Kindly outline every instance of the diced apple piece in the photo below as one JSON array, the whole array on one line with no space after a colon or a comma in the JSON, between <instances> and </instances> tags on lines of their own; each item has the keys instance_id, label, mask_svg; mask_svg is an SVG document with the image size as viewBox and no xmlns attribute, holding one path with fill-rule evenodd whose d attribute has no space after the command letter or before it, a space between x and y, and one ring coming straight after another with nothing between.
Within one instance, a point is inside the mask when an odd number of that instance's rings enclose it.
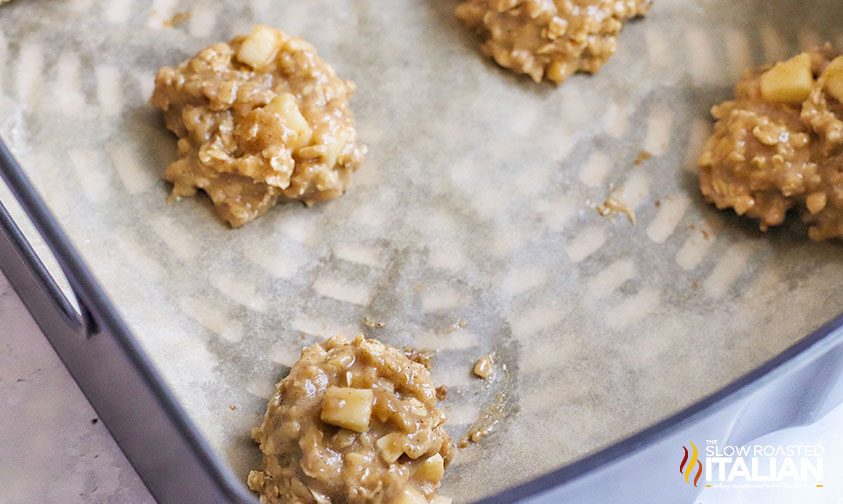
<instances>
[{"instance_id":1,"label":"diced apple piece","mask_svg":"<svg viewBox=\"0 0 843 504\"><path fill-rule=\"evenodd\" d=\"M441 481L444 475L444 460L441 455L437 453L428 458L421 463L414 475L417 479L434 483L437 483Z\"/></svg>"},{"instance_id":2,"label":"diced apple piece","mask_svg":"<svg viewBox=\"0 0 843 504\"><path fill-rule=\"evenodd\" d=\"M435 496L430 502L430 504L452 504L452 499L448 497L442 496Z\"/></svg>"},{"instance_id":3,"label":"diced apple piece","mask_svg":"<svg viewBox=\"0 0 843 504\"><path fill-rule=\"evenodd\" d=\"M763 74L760 81L762 98L766 101L780 103L799 104L807 99L813 86L813 75L811 69L811 58L806 52L786 61L778 63L772 68Z\"/></svg>"},{"instance_id":4,"label":"diced apple piece","mask_svg":"<svg viewBox=\"0 0 843 504\"><path fill-rule=\"evenodd\" d=\"M417 490L411 487L406 487L402 492L393 502L393 504L428 504L427 499Z\"/></svg>"},{"instance_id":5,"label":"diced apple piece","mask_svg":"<svg viewBox=\"0 0 843 504\"><path fill-rule=\"evenodd\" d=\"M326 391L322 403L321 420L332 425L358 432L366 432L369 427L369 423L372 410L373 396L372 390L331 386Z\"/></svg>"},{"instance_id":6,"label":"diced apple piece","mask_svg":"<svg viewBox=\"0 0 843 504\"><path fill-rule=\"evenodd\" d=\"M295 133L295 137L288 140L288 145L294 150L306 146L311 142L313 132L300 110L294 96L288 93L282 93L274 98L268 105L264 108L279 115L285 128Z\"/></svg>"},{"instance_id":7,"label":"diced apple piece","mask_svg":"<svg viewBox=\"0 0 843 504\"><path fill-rule=\"evenodd\" d=\"M829 64L824 73L825 83L825 90L839 102L843 102L843 57L838 57Z\"/></svg>"},{"instance_id":8,"label":"diced apple piece","mask_svg":"<svg viewBox=\"0 0 843 504\"><path fill-rule=\"evenodd\" d=\"M431 442L432 436L432 432L428 429L422 429L408 436L407 442L404 445L404 452L413 460L417 459L428 452L428 448Z\"/></svg>"},{"instance_id":9,"label":"diced apple piece","mask_svg":"<svg viewBox=\"0 0 843 504\"><path fill-rule=\"evenodd\" d=\"M419 417L423 417L428 415L428 411L422 402L415 398L411 397L407 401L410 407L410 411L415 415Z\"/></svg>"},{"instance_id":10,"label":"diced apple piece","mask_svg":"<svg viewBox=\"0 0 843 504\"><path fill-rule=\"evenodd\" d=\"M251 33L244 39L237 52L237 59L255 69L261 68L267 65L273 60L281 45L277 32L269 27L261 25L257 25L253 29Z\"/></svg>"},{"instance_id":11,"label":"diced apple piece","mask_svg":"<svg viewBox=\"0 0 843 504\"><path fill-rule=\"evenodd\" d=\"M382 458L388 463L394 463L404 452L404 448L403 448L405 436L400 433L391 433L382 437L376 441L376 445Z\"/></svg>"}]
</instances>

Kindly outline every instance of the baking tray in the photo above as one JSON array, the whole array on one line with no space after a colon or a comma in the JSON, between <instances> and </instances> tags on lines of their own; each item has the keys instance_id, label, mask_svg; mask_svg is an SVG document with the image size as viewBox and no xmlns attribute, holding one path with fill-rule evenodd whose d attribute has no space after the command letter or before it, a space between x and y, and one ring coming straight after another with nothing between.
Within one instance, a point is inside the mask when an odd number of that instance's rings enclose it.
<instances>
[{"instance_id":1,"label":"baking tray","mask_svg":"<svg viewBox=\"0 0 843 504\"><path fill-rule=\"evenodd\" d=\"M777 230L763 238L744 222L716 212L697 199L690 167L705 131L707 106L725 98L741 67L786 56L798 46L833 37L838 2L816 1L810 10L784 2L662 2L647 21L627 28L620 52L596 79L576 78L558 91L508 76L476 56L476 43L453 21L449 2L402 5L396 2L342 3L319 22L352 15L354 29L376 39L352 44L354 32L314 30L306 9L328 5L290 3L269 11L268 3L35 1L3 7L1 47L14 68L2 74L2 132L104 289L95 280L5 151L4 176L23 207L4 201L25 232L20 235L4 213L4 269L152 492L164 502L248 500L240 482L254 452L244 433L257 422L269 389L302 344L336 330L352 331L364 315L387 318L389 331L373 334L391 343L443 342L461 316L475 345L450 347L437 356L436 376L452 385L449 411L455 436L465 431L473 413L506 386L516 391L507 417L485 444L463 451L445 486L460 500L521 498L570 481L557 491L620 497L634 475L667 499L694 493L674 476L679 435L718 433L733 440L810 419L839 403L838 322L812 332L841 306L839 246L801 241L798 229ZM144 102L155 67L178 61L207 43L243 31L257 19L314 39L324 56L361 86L354 109L372 156L346 197L310 211L287 205L235 234L213 221L201 201L164 206L164 187L154 182L174 144ZM274 253L306 255L316 221L329 242L313 264L280 264L244 252L262 233L283 243ZM593 209L614 183L622 188L639 216L637 227L598 218ZM487 389L464 381L472 359L489 350L498 350L511 371ZM65 301L32 250L53 251L80 303ZM236 277L253 281L262 297L309 309L310 319L221 291L244 292ZM445 51L421 73L441 77L408 84L397 76L419 67L411 49ZM468 115L488 130L515 134L516 141L465 143ZM208 371L196 357L210 352L225 356L210 373L210 388L185 386L184 376ZM182 292L173 284L197 273L189 262L229 275L222 284L204 281ZM245 341L275 354L251 368L230 346ZM417 185L431 169L459 162L469 166L437 183ZM182 8L194 9L195 19L180 29L162 30L163 21ZM249 259L240 270L204 251L230 248ZM360 210L367 198L388 205L391 217L378 228L376 216ZM336 278L365 278L371 297L366 304ZM488 168L488 176L473 194L452 191L478 175L477 166ZM476 100L449 102L437 89L472 89ZM384 23L408 14L416 16L393 41ZM350 214L379 232L330 223L337 214ZM426 293L427 305L412 302L423 279L441 290ZM428 103L416 122L405 124L407 107ZM640 170L631 162L643 148L656 156ZM192 250L175 244L178 233L201 238ZM536 104L566 120L555 122L535 113ZM126 76L117 87L101 84L115 71ZM400 57L385 59L370 47L388 47ZM206 303L219 308L225 319L207 318ZM462 295L472 300L467 309L448 309ZM99 180L87 189L73 179L87 175ZM465 237L462 254L455 253L453 234ZM219 411L197 401L196 393L216 401ZM469 219L470 226L449 222L448 213ZM275 274L274 282L260 282L255 271ZM90 64L97 67L91 82L80 77ZM794 385L810 391L794 402ZM143 223L144 211L155 217L155 227ZM167 49L151 51L152 39ZM394 103L379 93L405 98ZM298 295L282 295L291 284Z\"/></svg>"}]
</instances>

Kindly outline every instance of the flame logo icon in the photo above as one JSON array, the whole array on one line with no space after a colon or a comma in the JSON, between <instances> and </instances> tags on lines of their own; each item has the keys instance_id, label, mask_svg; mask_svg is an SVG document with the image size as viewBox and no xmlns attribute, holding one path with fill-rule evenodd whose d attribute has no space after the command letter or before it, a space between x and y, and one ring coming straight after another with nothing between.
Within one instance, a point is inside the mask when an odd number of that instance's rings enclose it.
<instances>
[{"instance_id":1,"label":"flame logo icon","mask_svg":"<svg viewBox=\"0 0 843 504\"><path fill-rule=\"evenodd\" d=\"M694 487L697 487L698 482L702 474L702 465L699 459L699 453L696 445L692 441L690 442L691 448L690 455L688 449L683 445L684 455L680 464L680 474L683 475L685 483L689 483L691 475L696 471L693 481Z\"/></svg>"}]
</instances>

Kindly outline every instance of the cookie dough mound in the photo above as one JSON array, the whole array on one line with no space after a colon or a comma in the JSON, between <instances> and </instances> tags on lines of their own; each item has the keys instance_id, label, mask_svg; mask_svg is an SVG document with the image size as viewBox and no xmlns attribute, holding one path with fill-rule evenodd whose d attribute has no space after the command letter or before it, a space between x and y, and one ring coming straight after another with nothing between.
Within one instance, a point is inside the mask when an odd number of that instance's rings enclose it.
<instances>
[{"instance_id":1,"label":"cookie dough mound","mask_svg":"<svg viewBox=\"0 0 843 504\"><path fill-rule=\"evenodd\" d=\"M400 504L447 503L448 499L436 496L444 470L452 456L452 442L443 427L446 417L437 406L437 396L428 369L421 364L410 360L403 352L358 335L351 343L341 337L334 337L321 344L306 348L288 376L277 385L276 393L269 403L262 425L251 433L263 452L263 470L250 472L248 486L261 495L261 502L268 504L296 502L321 504L331 502Z\"/></svg>"},{"instance_id":2,"label":"cookie dough mound","mask_svg":"<svg viewBox=\"0 0 843 504\"><path fill-rule=\"evenodd\" d=\"M361 164L366 149L357 142L354 117L347 104L354 89L353 83L339 78L331 67L318 56L314 47L301 39L264 26L256 26L248 36L238 36L229 42L212 45L175 68L165 67L158 71L151 103L163 111L167 127L178 136L179 159L165 168L164 179L173 183L172 198L195 195L199 188L207 193L219 215L233 226L238 227L262 214L281 198L302 201L308 204L336 198L344 192L351 174Z\"/></svg>"},{"instance_id":3,"label":"cookie dough mound","mask_svg":"<svg viewBox=\"0 0 843 504\"><path fill-rule=\"evenodd\" d=\"M789 209L797 209L809 226L809 236L815 240L843 237L843 120L843 57L836 57L830 46L824 46L769 67L747 71L735 89L735 99L713 107L712 113L717 122L699 162L699 177L701 190L706 199L721 209L732 208L736 213L758 219L762 230L782 224Z\"/></svg>"},{"instance_id":4,"label":"cookie dough mound","mask_svg":"<svg viewBox=\"0 0 843 504\"><path fill-rule=\"evenodd\" d=\"M465 0L456 8L456 15L464 24L480 33L485 39L482 49L483 53L491 57L501 66L529 76L538 83L544 78L559 84L576 72L594 73L616 52L618 36L627 20L646 14L654 0Z\"/></svg>"}]
</instances>

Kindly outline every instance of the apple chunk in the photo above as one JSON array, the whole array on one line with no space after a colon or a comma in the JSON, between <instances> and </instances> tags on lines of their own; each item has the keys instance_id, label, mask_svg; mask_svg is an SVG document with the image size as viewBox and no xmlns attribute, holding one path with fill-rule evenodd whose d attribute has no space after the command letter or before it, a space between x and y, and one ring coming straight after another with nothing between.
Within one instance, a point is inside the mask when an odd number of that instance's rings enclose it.
<instances>
[{"instance_id":1,"label":"apple chunk","mask_svg":"<svg viewBox=\"0 0 843 504\"><path fill-rule=\"evenodd\" d=\"M825 84L824 87L825 91L839 102L843 103L843 55L833 60L827 67L824 73Z\"/></svg>"},{"instance_id":2,"label":"apple chunk","mask_svg":"<svg viewBox=\"0 0 843 504\"><path fill-rule=\"evenodd\" d=\"M357 432L366 432L369 426L374 396L372 390L331 386L326 391L322 403L321 420L329 424Z\"/></svg>"},{"instance_id":3,"label":"apple chunk","mask_svg":"<svg viewBox=\"0 0 843 504\"><path fill-rule=\"evenodd\" d=\"M274 58L281 46L281 42L276 32L270 28L262 25L254 26L252 31L243 41L237 52L237 59L255 69L259 69L269 64Z\"/></svg>"},{"instance_id":4,"label":"apple chunk","mask_svg":"<svg viewBox=\"0 0 843 504\"><path fill-rule=\"evenodd\" d=\"M811 58L806 52L786 61L778 63L769 70L762 74L760 82L762 96L765 101L778 103L799 104L807 99L814 84L814 80L811 68Z\"/></svg>"}]
</instances>

